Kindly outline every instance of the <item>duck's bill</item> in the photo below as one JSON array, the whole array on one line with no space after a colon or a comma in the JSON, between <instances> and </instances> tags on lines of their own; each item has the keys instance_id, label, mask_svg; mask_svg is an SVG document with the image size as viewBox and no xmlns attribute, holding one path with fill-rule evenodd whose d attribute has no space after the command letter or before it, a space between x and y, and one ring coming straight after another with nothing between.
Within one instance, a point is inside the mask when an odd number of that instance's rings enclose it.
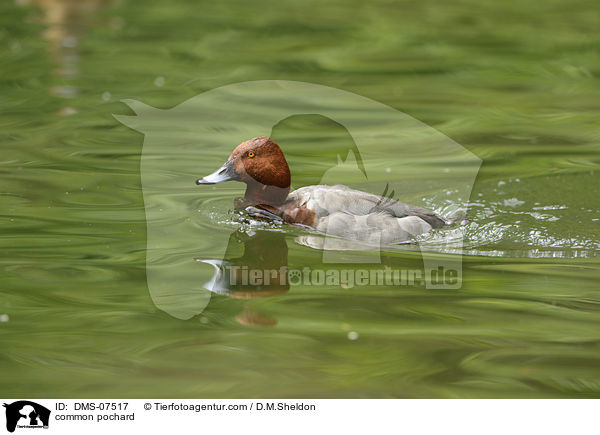
<instances>
[{"instance_id":1,"label":"duck's bill","mask_svg":"<svg viewBox=\"0 0 600 435\"><path fill-rule=\"evenodd\" d=\"M211 174L204 177L196 180L196 185L209 184L215 184L227 181L239 179L239 176L235 170L234 165L234 159L230 159L220 168L216 171Z\"/></svg>"}]
</instances>

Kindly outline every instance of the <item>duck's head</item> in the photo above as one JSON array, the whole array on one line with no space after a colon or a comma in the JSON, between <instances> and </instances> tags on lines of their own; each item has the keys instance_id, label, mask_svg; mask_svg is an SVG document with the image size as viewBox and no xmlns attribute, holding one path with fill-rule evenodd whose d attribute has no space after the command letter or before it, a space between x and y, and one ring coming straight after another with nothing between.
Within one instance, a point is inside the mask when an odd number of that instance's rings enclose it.
<instances>
[{"instance_id":1,"label":"duck's head","mask_svg":"<svg viewBox=\"0 0 600 435\"><path fill-rule=\"evenodd\" d=\"M278 205L284 202L289 192L291 177L288 165L279 146L268 137L260 136L241 143L237 146L224 164L216 171L211 174L197 180L196 184L200 185L207 184L214 184L232 180L244 182L247 186L245 198L250 204L257 204Z\"/></svg>"}]
</instances>

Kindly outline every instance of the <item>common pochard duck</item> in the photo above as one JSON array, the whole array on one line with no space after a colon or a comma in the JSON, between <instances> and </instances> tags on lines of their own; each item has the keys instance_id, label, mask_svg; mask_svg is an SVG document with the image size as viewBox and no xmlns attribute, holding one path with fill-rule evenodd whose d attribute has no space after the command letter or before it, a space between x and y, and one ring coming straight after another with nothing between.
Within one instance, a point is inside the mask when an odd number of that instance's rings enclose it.
<instances>
[{"instance_id":1,"label":"common pochard duck","mask_svg":"<svg viewBox=\"0 0 600 435\"><path fill-rule=\"evenodd\" d=\"M434 228L439 228L449 225L444 219L434 212L423 208L406 204L387 197L356 190L343 185L317 185L302 187L290 193L291 175L287 162L280 147L268 137L260 136L243 142L237 146L222 167L213 173L197 180L198 185L219 183L232 180L246 183L245 198L236 200L236 208L245 209L249 214L310 227L324 234L355 240L372 241L387 245L405 242ZM372 240L375 234L378 240Z\"/></svg>"}]
</instances>

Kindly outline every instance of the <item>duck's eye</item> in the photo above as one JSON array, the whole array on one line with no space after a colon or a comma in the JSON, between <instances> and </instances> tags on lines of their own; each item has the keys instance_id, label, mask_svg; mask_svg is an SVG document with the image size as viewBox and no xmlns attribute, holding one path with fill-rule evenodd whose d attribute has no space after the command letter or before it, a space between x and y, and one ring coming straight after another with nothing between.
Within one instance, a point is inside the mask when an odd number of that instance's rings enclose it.
<instances>
[{"instance_id":1,"label":"duck's eye","mask_svg":"<svg viewBox=\"0 0 600 435\"><path fill-rule=\"evenodd\" d=\"M247 154L249 158L253 158L255 155L255 153L254 152L250 152Z\"/></svg>"}]
</instances>

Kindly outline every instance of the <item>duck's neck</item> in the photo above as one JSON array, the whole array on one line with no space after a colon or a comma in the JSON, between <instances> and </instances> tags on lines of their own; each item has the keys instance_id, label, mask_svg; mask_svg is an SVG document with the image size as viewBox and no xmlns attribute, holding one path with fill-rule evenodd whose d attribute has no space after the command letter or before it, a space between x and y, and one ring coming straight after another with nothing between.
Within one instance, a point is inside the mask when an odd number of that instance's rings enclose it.
<instances>
[{"instance_id":1,"label":"duck's neck","mask_svg":"<svg viewBox=\"0 0 600 435\"><path fill-rule=\"evenodd\" d=\"M290 190L289 186L284 188L271 185L267 185L253 181L245 183L247 186L244 198L250 205L270 205L275 206L283 204L286 200Z\"/></svg>"}]
</instances>

